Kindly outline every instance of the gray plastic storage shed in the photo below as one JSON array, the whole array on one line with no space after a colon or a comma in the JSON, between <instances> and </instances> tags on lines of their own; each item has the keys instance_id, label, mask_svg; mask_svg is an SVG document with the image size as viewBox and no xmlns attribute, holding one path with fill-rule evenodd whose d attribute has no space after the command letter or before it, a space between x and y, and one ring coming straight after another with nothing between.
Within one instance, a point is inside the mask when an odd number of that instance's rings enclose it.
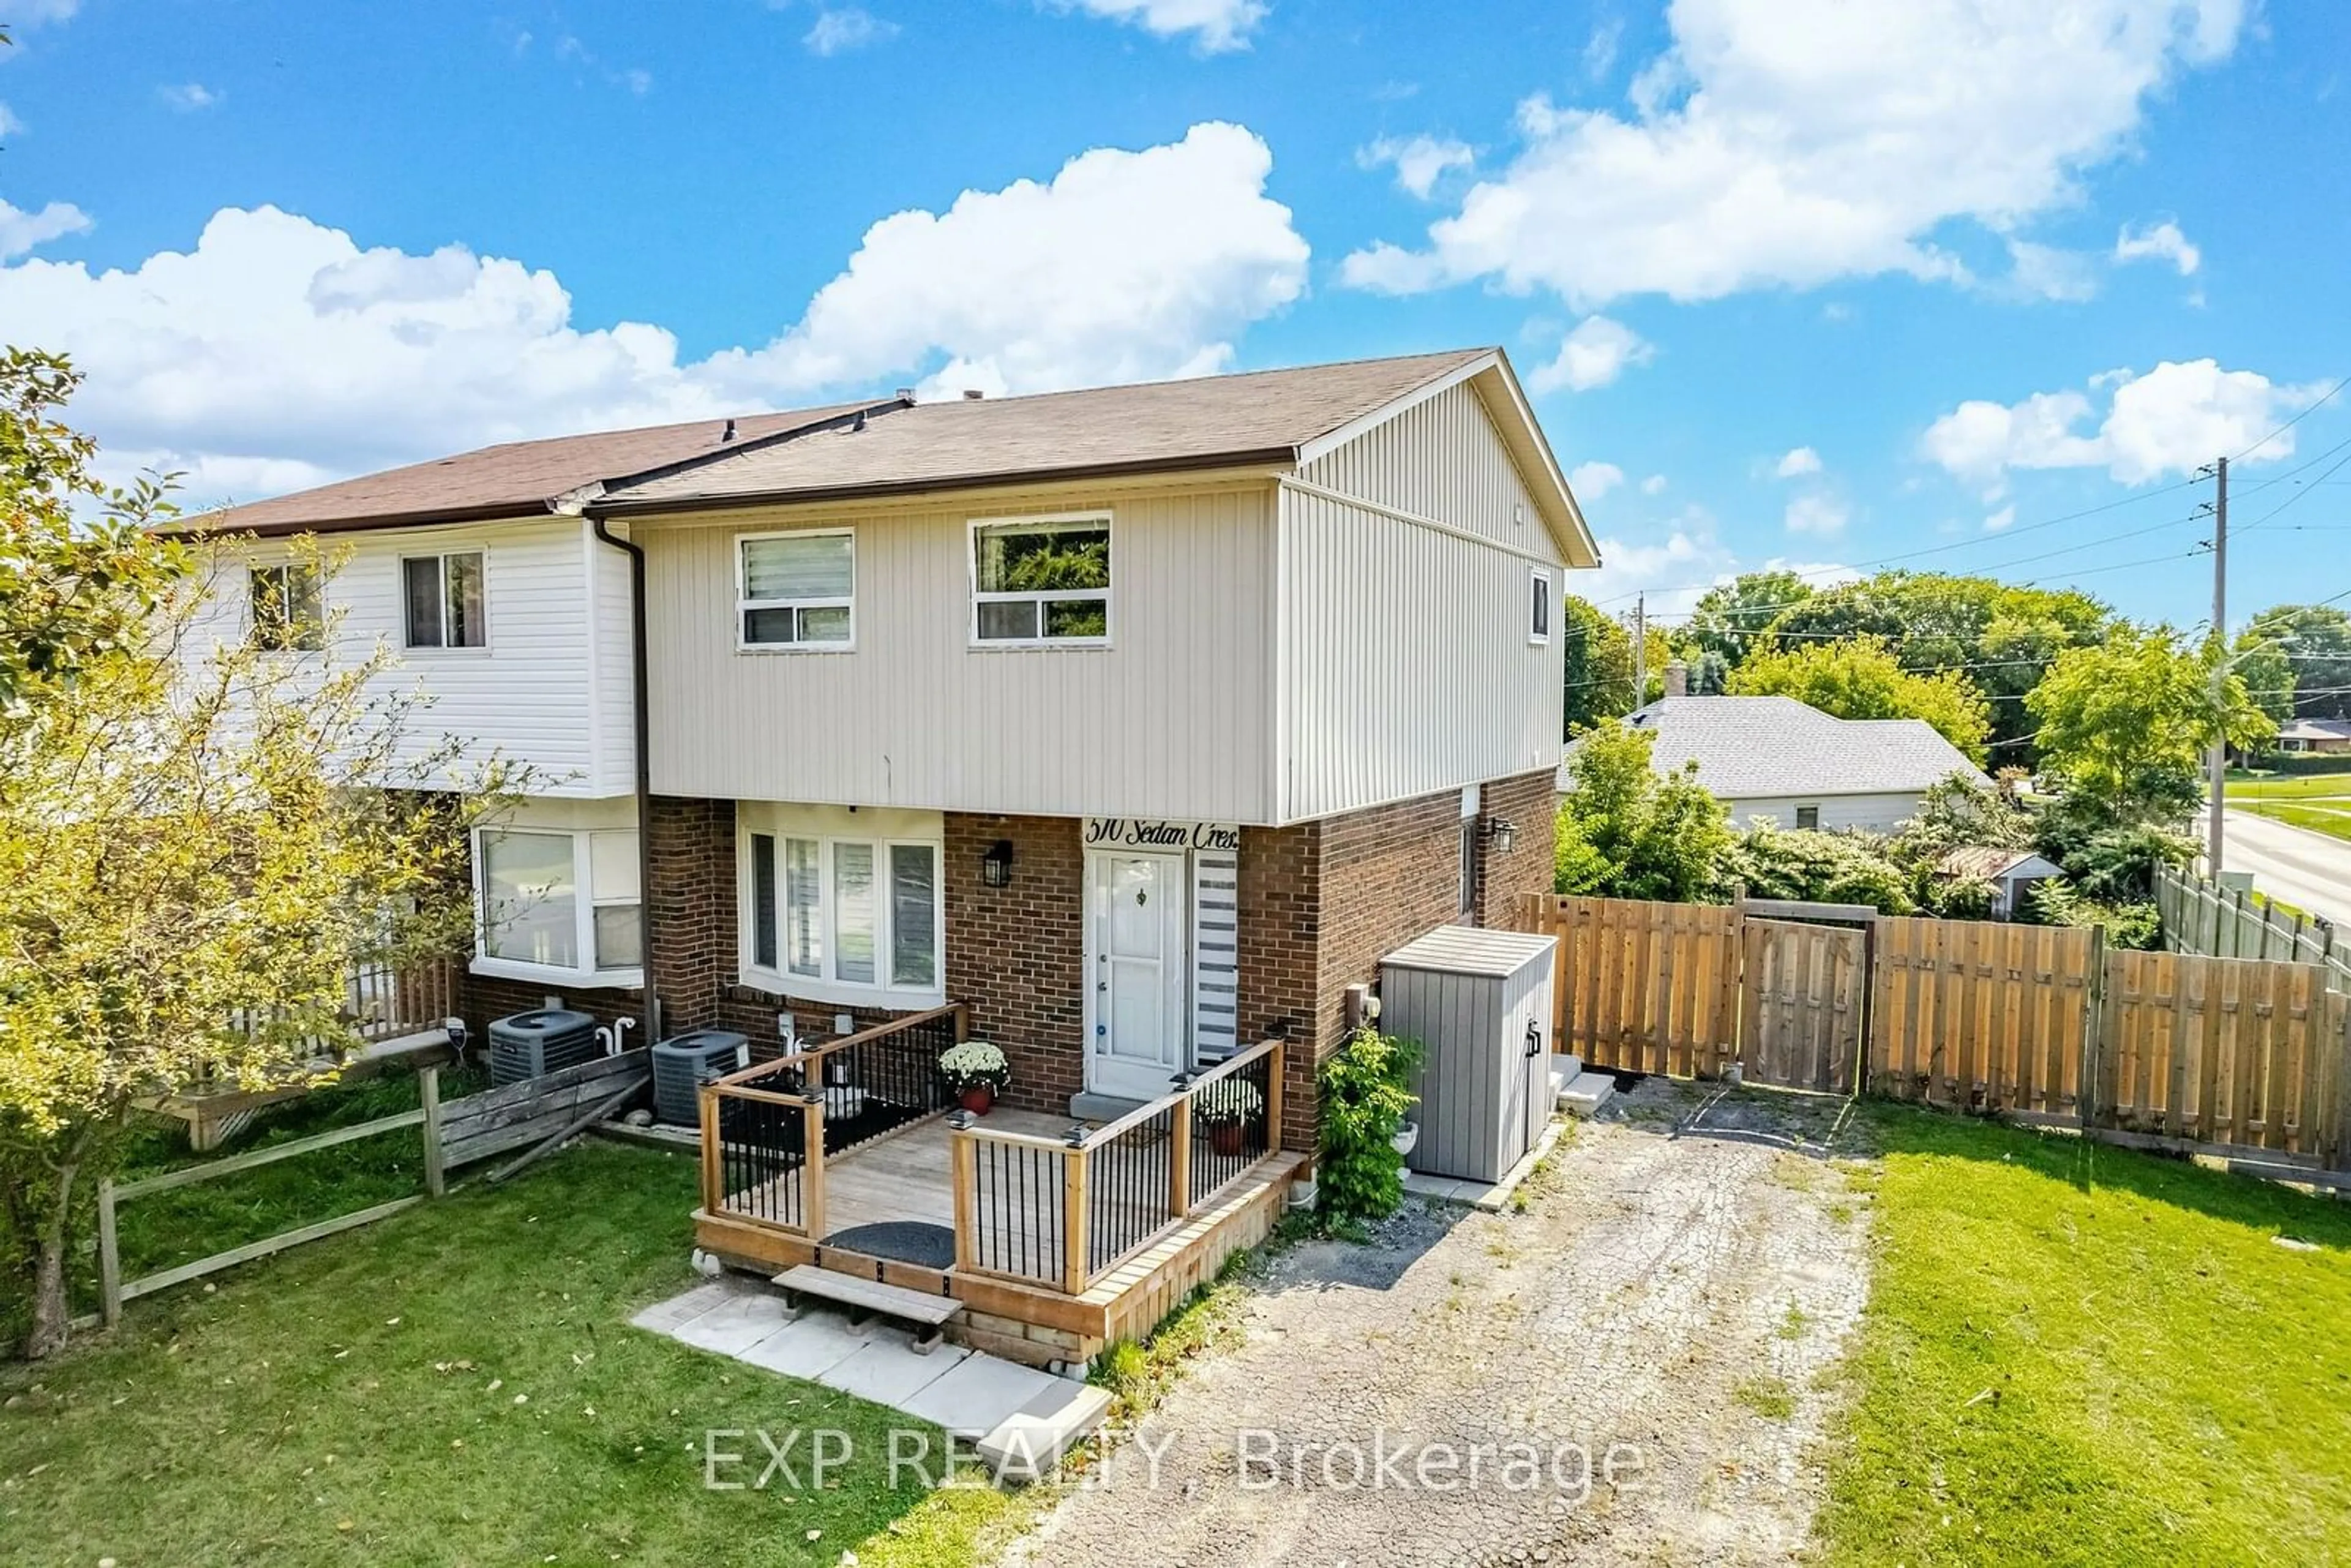
<instances>
[{"instance_id":1,"label":"gray plastic storage shed","mask_svg":"<svg viewBox=\"0 0 2351 1568\"><path fill-rule=\"evenodd\" d=\"M1417 1079L1419 1138L1406 1163L1414 1171L1486 1182L1496 1182L1532 1147L1550 1116L1548 1036L1556 937L1457 926L1443 925L1382 959L1380 1028L1389 1035L1419 1040L1425 1055Z\"/></svg>"}]
</instances>

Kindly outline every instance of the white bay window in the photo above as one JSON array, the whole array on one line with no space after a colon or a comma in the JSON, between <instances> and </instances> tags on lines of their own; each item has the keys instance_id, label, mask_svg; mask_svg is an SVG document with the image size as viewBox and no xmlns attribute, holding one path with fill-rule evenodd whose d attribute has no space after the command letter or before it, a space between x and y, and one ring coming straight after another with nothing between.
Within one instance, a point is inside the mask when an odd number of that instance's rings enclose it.
<instances>
[{"instance_id":1,"label":"white bay window","mask_svg":"<svg viewBox=\"0 0 2351 1568\"><path fill-rule=\"evenodd\" d=\"M836 808L799 808L746 802L739 807L743 862L743 977L747 984L813 1000L891 1006L934 1006L942 995L943 919L940 820L935 814Z\"/></svg>"},{"instance_id":2,"label":"white bay window","mask_svg":"<svg viewBox=\"0 0 2351 1568\"><path fill-rule=\"evenodd\" d=\"M476 831L474 843L478 904L475 972L573 985L635 985L641 983L644 942L637 833L633 831L534 825L486 826Z\"/></svg>"}]
</instances>

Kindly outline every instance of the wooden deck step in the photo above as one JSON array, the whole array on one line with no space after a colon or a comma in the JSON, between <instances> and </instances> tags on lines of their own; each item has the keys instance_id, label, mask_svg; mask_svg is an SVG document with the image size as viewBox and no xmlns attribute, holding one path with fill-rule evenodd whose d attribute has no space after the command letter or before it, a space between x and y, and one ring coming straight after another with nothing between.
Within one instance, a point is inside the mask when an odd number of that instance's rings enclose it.
<instances>
[{"instance_id":1,"label":"wooden deck step","mask_svg":"<svg viewBox=\"0 0 2351 1568\"><path fill-rule=\"evenodd\" d=\"M953 1297L925 1293L805 1263L773 1277L773 1283L784 1290L819 1298L872 1313L932 1326L943 1324L963 1312L963 1304Z\"/></svg>"}]
</instances>

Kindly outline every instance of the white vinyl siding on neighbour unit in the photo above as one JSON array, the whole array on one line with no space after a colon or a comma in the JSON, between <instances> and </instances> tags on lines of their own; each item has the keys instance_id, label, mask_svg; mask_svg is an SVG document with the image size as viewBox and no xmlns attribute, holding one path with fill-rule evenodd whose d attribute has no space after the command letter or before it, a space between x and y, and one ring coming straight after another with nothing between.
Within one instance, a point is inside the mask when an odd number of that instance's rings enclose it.
<instances>
[{"instance_id":1,"label":"white vinyl siding on neighbour unit","mask_svg":"<svg viewBox=\"0 0 2351 1568\"><path fill-rule=\"evenodd\" d=\"M653 788L660 793L706 799L828 800L944 810L1081 816L1110 808L1136 815L1258 823L1271 820L1274 596L1270 484L1109 493L1084 509L1014 497L994 506L883 507L823 520L855 530L859 612L855 651L820 659L742 657L736 650L734 540L779 527L776 511L639 525L649 559ZM1115 516L1115 645L1034 653L973 645L971 525L1079 510Z\"/></svg>"},{"instance_id":2,"label":"white vinyl siding on neighbour unit","mask_svg":"<svg viewBox=\"0 0 2351 1568\"><path fill-rule=\"evenodd\" d=\"M404 600L404 645L411 650L479 649L486 646L485 556L480 550L404 557L402 562Z\"/></svg>"},{"instance_id":3,"label":"white vinyl siding on neighbour unit","mask_svg":"<svg viewBox=\"0 0 2351 1568\"><path fill-rule=\"evenodd\" d=\"M462 757L432 782L444 788L465 783L495 757L525 774L520 787L532 796L600 800L630 789L633 778L627 564L622 553L597 541L579 517L360 531L326 540L320 550L332 568L323 586L323 613L333 628L335 663L351 668L388 647L394 661L371 685L371 695L386 701L428 696L407 716L400 746L403 758L423 760L455 742ZM410 561L477 555L482 564L484 624L496 623L495 640L454 657L444 648L408 650ZM210 622L215 637L244 637L251 622L245 563L265 570L286 563L296 547L268 539L230 545L238 569L224 575Z\"/></svg>"},{"instance_id":4,"label":"white vinyl siding on neighbour unit","mask_svg":"<svg viewBox=\"0 0 2351 1568\"><path fill-rule=\"evenodd\" d=\"M828 528L739 536L737 542L737 607L739 642L742 648L845 651L854 646L855 542L852 529Z\"/></svg>"}]
</instances>

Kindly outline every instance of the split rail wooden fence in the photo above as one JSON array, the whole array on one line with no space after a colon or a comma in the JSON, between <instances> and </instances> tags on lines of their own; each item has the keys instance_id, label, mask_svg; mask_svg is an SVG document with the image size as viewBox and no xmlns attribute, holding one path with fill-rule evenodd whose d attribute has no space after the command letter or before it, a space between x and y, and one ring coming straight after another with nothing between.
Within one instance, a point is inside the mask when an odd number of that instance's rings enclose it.
<instances>
[{"instance_id":1,"label":"split rail wooden fence","mask_svg":"<svg viewBox=\"0 0 2351 1568\"><path fill-rule=\"evenodd\" d=\"M1600 1068L1717 1078L1736 1061L1748 1082L1883 1097L2080 1128L2112 1141L2199 1150L2304 1180L2351 1175L2351 981L2338 963L2107 949L2095 931L2018 925L1871 916L1814 925L1729 907L1540 896L1518 900L1513 924L1559 936L1553 1026L1561 1048Z\"/></svg>"}]
</instances>

